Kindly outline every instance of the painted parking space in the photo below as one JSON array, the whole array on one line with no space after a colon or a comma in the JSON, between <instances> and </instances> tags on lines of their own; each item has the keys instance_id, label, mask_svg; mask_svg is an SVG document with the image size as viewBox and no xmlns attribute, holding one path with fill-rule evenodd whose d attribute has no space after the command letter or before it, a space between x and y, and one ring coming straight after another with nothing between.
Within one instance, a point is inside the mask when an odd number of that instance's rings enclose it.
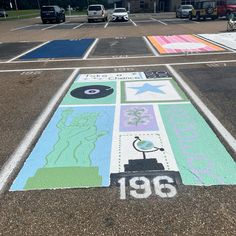
<instances>
[{"instance_id":1,"label":"painted parking space","mask_svg":"<svg viewBox=\"0 0 236 236\"><path fill-rule=\"evenodd\" d=\"M175 24L173 25L178 24L192 24L196 23L196 22L188 20L189 19L165 19L167 20L163 19L165 20L160 20L163 22L169 25L170 24L171 25Z\"/></svg>"},{"instance_id":2,"label":"painted parking space","mask_svg":"<svg viewBox=\"0 0 236 236\"><path fill-rule=\"evenodd\" d=\"M41 30L45 28L52 27L53 27L57 24L35 24L37 25L33 25L28 27L23 28L23 30Z\"/></svg>"},{"instance_id":3,"label":"painted parking space","mask_svg":"<svg viewBox=\"0 0 236 236\"><path fill-rule=\"evenodd\" d=\"M107 187L118 181L122 177L159 176L163 181L167 180L174 184L182 183L186 185L203 185L236 184L236 169L235 162L206 122L191 103L172 77L168 72L149 71L145 72L138 72L91 74L79 74L67 93L46 127L33 150L12 185L10 191L44 189L98 187Z\"/></svg>"},{"instance_id":4,"label":"painted parking space","mask_svg":"<svg viewBox=\"0 0 236 236\"><path fill-rule=\"evenodd\" d=\"M122 27L125 26L123 27L128 26L134 26L132 22L131 21L125 22L111 22L113 21L109 22L108 28L109 27Z\"/></svg>"},{"instance_id":5,"label":"painted parking space","mask_svg":"<svg viewBox=\"0 0 236 236\"><path fill-rule=\"evenodd\" d=\"M228 47L232 49L236 49L236 33L221 33L217 34L199 34L200 36L204 38L220 44L224 46Z\"/></svg>"},{"instance_id":6,"label":"painted parking space","mask_svg":"<svg viewBox=\"0 0 236 236\"><path fill-rule=\"evenodd\" d=\"M155 48L160 54L174 54L190 52L198 53L211 52L225 51L225 49L212 43L206 41L194 35L173 35L171 36L149 36L147 37L152 44Z\"/></svg>"},{"instance_id":7,"label":"painted parking space","mask_svg":"<svg viewBox=\"0 0 236 236\"><path fill-rule=\"evenodd\" d=\"M79 40L56 40L52 41L33 51L20 57L20 60L44 59L51 58L82 58L86 51L91 45L94 41L94 39L81 39Z\"/></svg>"},{"instance_id":8,"label":"painted parking space","mask_svg":"<svg viewBox=\"0 0 236 236\"><path fill-rule=\"evenodd\" d=\"M153 55L142 37L117 37L115 38L99 39L99 40L94 49L90 54L89 57L94 58L114 57L118 57L139 56L144 56Z\"/></svg>"},{"instance_id":9,"label":"painted parking space","mask_svg":"<svg viewBox=\"0 0 236 236\"><path fill-rule=\"evenodd\" d=\"M201 94L201 98L211 109L217 117L234 137L236 137L236 85L235 81L236 67L235 63L212 63L204 65L186 66L182 66L176 67L176 69L183 79L194 88L197 92Z\"/></svg>"},{"instance_id":10,"label":"painted parking space","mask_svg":"<svg viewBox=\"0 0 236 236\"><path fill-rule=\"evenodd\" d=\"M11 59L15 57L20 54L24 53L24 52L29 50L41 44L40 42L18 42L16 43L1 43L0 46L0 61L10 60Z\"/></svg>"}]
</instances>

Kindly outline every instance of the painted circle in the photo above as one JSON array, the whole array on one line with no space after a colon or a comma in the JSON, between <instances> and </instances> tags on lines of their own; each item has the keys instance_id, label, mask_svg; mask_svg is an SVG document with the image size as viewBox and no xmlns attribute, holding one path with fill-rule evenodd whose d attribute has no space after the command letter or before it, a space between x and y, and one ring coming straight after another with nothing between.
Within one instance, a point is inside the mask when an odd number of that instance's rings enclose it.
<instances>
[{"instance_id":1,"label":"painted circle","mask_svg":"<svg viewBox=\"0 0 236 236\"><path fill-rule=\"evenodd\" d=\"M171 49L176 50L176 49L185 50L191 50L198 49L206 47L206 45L202 43L198 43L184 42L181 42L177 43L169 43L162 46L167 49Z\"/></svg>"},{"instance_id":2,"label":"painted circle","mask_svg":"<svg viewBox=\"0 0 236 236\"><path fill-rule=\"evenodd\" d=\"M149 150L153 148L154 148L154 146L152 142L151 141L143 140L141 142L140 140L137 144L137 147L142 150Z\"/></svg>"},{"instance_id":3,"label":"painted circle","mask_svg":"<svg viewBox=\"0 0 236 236\"><path fill-rule=\"evenodd\" d=\"M83 99L93 99L102 98L111 95L114 91L114 89L108 86L100 85L92 85L90 86L85 86L77 88L71 91L70 95L76 98Z\"/></svg>"},{"instance_id":4,"label":"painted circle","mask_svg":"<svg viewBox=\"0 0 236 236\"><path fill-rule=\"evenodd\" d=\"M87 89L89 90L85 90L84 93L89 95L93 94L97 94L101 92L100 91L99 89Z\"/></svg>"}]
</instances>

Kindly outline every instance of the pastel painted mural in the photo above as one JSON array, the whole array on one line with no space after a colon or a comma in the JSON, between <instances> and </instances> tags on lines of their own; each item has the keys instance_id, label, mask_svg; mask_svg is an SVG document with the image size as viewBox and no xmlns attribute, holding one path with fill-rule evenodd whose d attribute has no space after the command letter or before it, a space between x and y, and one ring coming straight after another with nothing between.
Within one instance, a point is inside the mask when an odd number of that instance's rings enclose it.
<instances>
[{"instance_id":1,"label":"pastel painted mural","mask_svg":"<svg viewBox=\"0 0 236 236\"><path fill-rule=\"evenodd\" d=\"M11 187L11 191L23 190L69 188L106 187L119 182L125 189L125 181L127 177L131 182L140 177L148 183L162 181L173 184L172 195L175 196L174 186L179 184L192 185L205 185L236 184L236 164L223 145L180 88L168 72L151 70L143 72L93 74L79 74L71 86L23 166ZM160 195L168 196L168 192L159 192Z\"/></svg>"},{"instance_id":2,"label":"pastel painted mural","mask_svg":"<svg viewBox=\"0 0 236 236\"><path fill-rule=\"evenodd\" d=\"M232 49L236 49L236 34L234 33L220 33L216 34L200 34L198 35L208 40L210 40L216 43L218 43L224 46L228 47Z\"/></svg>"},{"instance_id":3,"label":"pastel painted mural","mask_svg":"<svg viewBox=\"0 0 236 236\"><path fill-rule=\"evenodd\" d=\"M198 53L205 52L224 51L225 49L218 46L214 44L204 40L194 35L174 35L172 36L148 36L149 41L150 41L157 51L161 54L172 54L190 52L200 52Z\"/></svg>"}]
</instances>

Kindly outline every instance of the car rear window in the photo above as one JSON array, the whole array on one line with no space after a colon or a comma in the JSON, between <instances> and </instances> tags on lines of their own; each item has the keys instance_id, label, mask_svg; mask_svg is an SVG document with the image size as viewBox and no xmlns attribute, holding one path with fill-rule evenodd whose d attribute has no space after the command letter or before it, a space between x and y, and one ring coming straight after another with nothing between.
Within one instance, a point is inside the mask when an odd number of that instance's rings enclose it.
<instances>
[{"instance_id":1,"label":"car rear window","mask_svg":"<svg viewBox=\"0 0 236 236\"><path fill-rule=\"evenodd\" d=\"M98 11L102 10L101 7L102 6L89 6L89 9L87 10L92 11Z\"/></svg>"},{"instance_id":2,"label":"car rear window","mask_svg":"<svg viewBox=\"0 0 236 236\"><path fill-rule=\"evenodd\" d=\"M42 11L54 11L54 7L44 7L43 6Z\"/></svg>"},{"instance_id":3,"label":"car rear window","mask_svg":"<svg viewBox=\"0 0 236 236\"><path fill-rule=\"evenodd\" d=\"M126 9L115 9L114 12L119 13L126 12Z\"/></svg>"},{"instance_id":4,"label":"car rear window","mask_svg":"<svg viewBox=\"0 0 236 236\"><path fill-rule=\"evenodd\" d=\"M192 9L192 6L182 6L182 9Z\"/></svg>"}]
</instances>

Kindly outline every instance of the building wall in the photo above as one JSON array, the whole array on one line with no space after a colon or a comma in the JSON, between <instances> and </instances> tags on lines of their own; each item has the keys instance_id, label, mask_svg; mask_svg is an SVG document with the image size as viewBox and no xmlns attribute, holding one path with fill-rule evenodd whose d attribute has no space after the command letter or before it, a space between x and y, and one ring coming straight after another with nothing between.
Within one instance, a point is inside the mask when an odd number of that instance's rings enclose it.
<instances>
[{"instance_id":1,"label":"building wall","mask_svg":"<svg viewBox=\"0 0 236 236\"><path fill-rule=\"evenodd\" d=\"M124 5L128 10L128 1L130 4L130 11L131 13L146 12L154 12L154 2L156 2L156 12L165 11L175 11L177 7L177 6L181 4L181 0L123 0L124 2L123 6Z\"/></svg>"}]
</instances>

